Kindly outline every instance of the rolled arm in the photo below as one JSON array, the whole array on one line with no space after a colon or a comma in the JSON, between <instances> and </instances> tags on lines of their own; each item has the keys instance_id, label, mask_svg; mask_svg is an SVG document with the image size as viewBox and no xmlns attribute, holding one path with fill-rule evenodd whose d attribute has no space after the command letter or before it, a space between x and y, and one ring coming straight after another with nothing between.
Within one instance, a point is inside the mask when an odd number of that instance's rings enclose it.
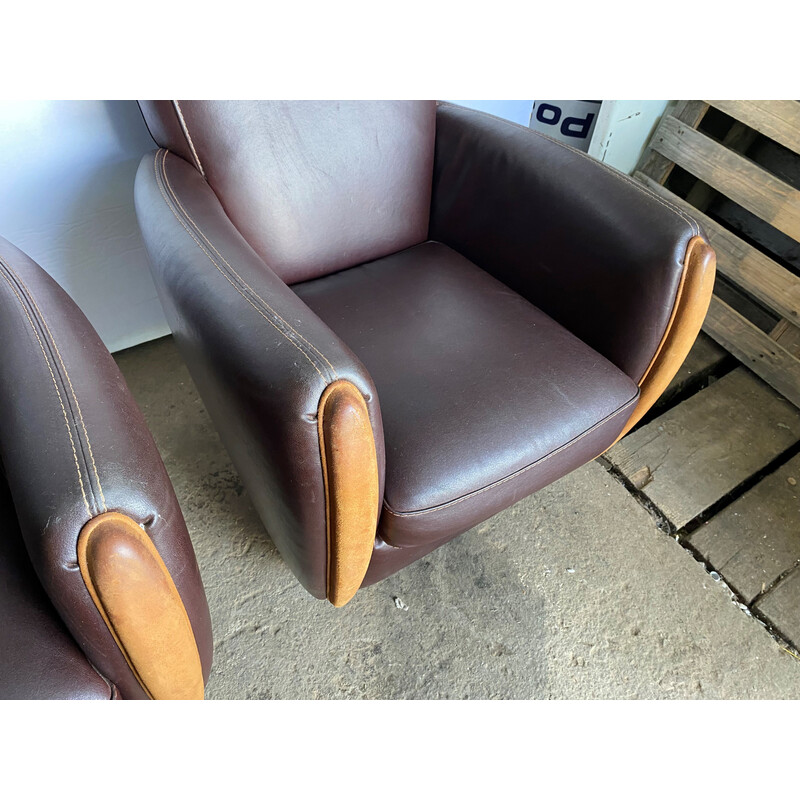
<instances>
[{"instance_id":1,"label":"rolled arm","mask_svg":"<svg viewBox=\"0 0 800 800\"><path fill-rule=\"evenodd\" d=\"M679 209L659 198L630 178L584 154L526 128L489 115L443 103L438 107L430 236L454 248L538 306L640 384L643 394L630 425L642 415L674 375L699 331L709 303L714 280L715 257L698 224Z\"/></svg>"},{"instance_id":2,"label":"rolled arm","mask_svg":"<svg viewBox=\"0 0 800 800\"><path fill-rule=\"evenodd\" d=\"M127 698L201 698L211 665L212 639L208 607L193 549L173 488L145 422L110 354L76 305L48 274L12 244L0 239L0 424L0 455L28 553L42 585L65 624L90 661Z\"/></svg>"},{"instance_id":3,"label":"rolled arm","mask_svg":"<svg viewBox=\"0 0 800 800\"><path fill-rule=\"evenodd\" d=\"M383 490L384 462L383 432L377 395L370 375L352 352L255 253L232 224L214 193L194 166L164 149L144 157L137 175L135 191L136 208L161 300L177 343L216 426L269 533L289 566L311 594L342 606L358 589L371 557Z\"/></svg>"}]
</instances>

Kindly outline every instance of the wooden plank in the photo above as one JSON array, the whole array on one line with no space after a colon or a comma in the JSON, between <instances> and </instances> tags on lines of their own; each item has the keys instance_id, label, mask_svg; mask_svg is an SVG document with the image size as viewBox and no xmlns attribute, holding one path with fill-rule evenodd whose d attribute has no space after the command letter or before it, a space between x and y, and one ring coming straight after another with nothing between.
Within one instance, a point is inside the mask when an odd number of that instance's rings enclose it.
<instances>
[{"instance_id":1,"label":"wooden plank","mask_svg":"<svg viewBox=\"0 0 800 800\"><path fill-rule=\"evenodd\" d=\"M800 154L800 103L793 100L708 100L707 103L795 152Z\"/></svg>"},{"instance_id":2,"label":"wooden plank","mask_svg":"<svg viewBox=\"0 0 800 800\"><path fill-rule=\"evenodd\" d=\"M785 319L781 319L775 327L770 333L770 338L777 342L794 356L800 359L800 329Z\"/></svg>"},{"instance_id":3,"label":"wooden plank","mask_svg":"<svg viewBox=\"0 0 800 800\"><path fill-rule=\"evenodd\" d=\"M778 631L796 648L800 648L800 568L797 568L780 582L777 586L762 599L755 604L755 608L767 617Z\"/></svg>"},{"instance_id":4,"label":"wooden plank","mask_svg":"<svg viewBox=\"0 0 800 800\"><path fill-rule=\"evenodd\" d=\"M800 242L800 192L739 154L733 152L704 134L685 125L670 115L663 119L654 135L650 146L729 198L795 240Z\"/></svg>"},{"instance_id":5,"label":"wooden plank","mask_svg":"<svg viewBox=\"0 0 800 800\"><path fill-rule=\"evenodd\" d=\"M643 154L637 169L645 174L653 180L660 184L665 183L674 166L674 162L653 150L648 146ZM682 100L677 102L671 112L672 116L689 126L695 128L700 124L709 107L706 101L692 101Z\"/></svg>"},{"instance_id":6,"label":"wooden plank","mask_svg":"<svg viewBox=\"0 0 800 800\"><path fill-rule=\"evenodd\" d=\"M641 173L635 173L635 177L656 192L693 216L705 230L710 243L717 253L717 266L719 271L776 312L780 316L800 321L800 279L767 256L663 187L657 184Z\"/></svg>"},{"instance_id":7,"label":"wooden plank","mask_svg":"<svg viewBox=\"0 0 800 800\"><path fill-rule=\"evenodd\" d=\"M781 317L754 299L747 293L720 273L719 277L714 286L714 295L761 330L769 334L779 321Z\"/></svg>"},{"instance_id":8,"label":"wooden plank","mask_svg":"<svg viewBox=\"0 0 800 800\"><path fill-rule=\"evenodd\" d=\"M800 562L800 456L799 454L736 500L695 531L689 538L690 543L748 604L769 587L783 574ZM800 617L800 604L796 613Z\"/></svg>"},{"instance_id":9,"label":"wooden plank","mask_svg":"<svg viewBox=\"0 0 800 800\"><path fill-rule=\"evenodd\" d=\"M739 367L709 386L624 438L607 452L606 457L625 475L663 512L676 528L680 529L800 440L800 412L744 368Z\"/></svg>"},{"instance_id":10,"label":"wooden plank","mask_svg":"<svg viewBox=\"0 0 800 800\"><path fill-rule=\"evenodd\" d=\"M722 140L722 144L733 151L743 154L758 136L757 132L741 123L736 122ZM686 196L686 202L700 211L706 211L714 198L718 196L718 192L704 182L698 180Z\"/></svg>"},{"instance_id":11,"label":"wooden plank","mask_svg":"<svg viewBox=\"0 0 800 800\"><path fill-rule=\"evenodd\" d=\"M787 350L717 297L713 296L703 328L713 338L796 406L800 408L800 361Z\"/></svg>"}]
</instances>

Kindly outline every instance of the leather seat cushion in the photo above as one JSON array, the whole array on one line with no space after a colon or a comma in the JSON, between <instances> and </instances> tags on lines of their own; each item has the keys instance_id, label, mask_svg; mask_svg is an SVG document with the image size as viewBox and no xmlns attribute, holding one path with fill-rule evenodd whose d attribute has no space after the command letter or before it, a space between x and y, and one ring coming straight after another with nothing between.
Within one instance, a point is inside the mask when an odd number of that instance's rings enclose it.
<instances>
[{"instance_id":1,"label":"leather seat cushion","mask_svg":"<svg viewBox=\"0 0 800 800\"><path fill-rule=\"evenodd\" d=\"M362 361L375 381L383 418L386 453L386 485L379 532L389 544L400 546L453 537L603 452L615 439L634 407L639 389L624 373L519 295L451 249L439 242L427 242L387 257L293 287L300 297L334 330Z\"/></svg>"},{"instance_id":2,"label":"leather seat cushion","mask_svg":"<svg viewBox=\"0 0 800 800\"><path fill-rule=\"evenodd\" d=\"M0 627L0 699L111 699L113 689L92 667L65 627L42 588L28 558L5 481L0 476L0 617L3 621Z\"/></svg>"}]
</instances>

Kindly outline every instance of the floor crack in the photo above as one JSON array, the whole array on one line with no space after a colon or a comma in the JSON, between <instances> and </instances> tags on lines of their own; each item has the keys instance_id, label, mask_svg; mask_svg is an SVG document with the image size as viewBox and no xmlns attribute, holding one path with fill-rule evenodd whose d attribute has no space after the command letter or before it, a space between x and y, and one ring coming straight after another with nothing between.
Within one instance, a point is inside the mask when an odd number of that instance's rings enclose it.
<instances>
[{"instance_id":1,"label":"floor crack","mask_svg":"<svg viewBox=\"0 0 800 800\"><path fill-rule=\"evenodd\" d=\"M754 597L750 604L751 606L756 604L759 602L772 592L781 583L800 567L800 558L794 564L779 575L765 588Z\"/></svg>"}]
</instances>

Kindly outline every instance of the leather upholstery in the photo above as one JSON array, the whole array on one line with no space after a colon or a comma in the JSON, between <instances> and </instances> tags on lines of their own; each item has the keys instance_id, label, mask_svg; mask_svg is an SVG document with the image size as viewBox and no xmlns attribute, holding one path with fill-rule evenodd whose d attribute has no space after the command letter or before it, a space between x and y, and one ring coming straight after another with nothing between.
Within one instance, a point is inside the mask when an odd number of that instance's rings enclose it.
<instances>
[{"instance_id":1,"label":"leather upholstery","mask_svg":"<svg viewBox=\"0 0 800 800\"><path fill-rule=\"evenodd\" d=\"M90 662L127 698L145 697L145 692L133 674L87 590L77 563L77 539L87 520L109 511L119 511L143 527L172 576L191 622L206 679L211 666L212 638L207 604L192 546L171 484L147 426L111 356L83 314L55 281L27 256L5 240L0 240L0 411L0 453L24 542L38 579L61 619Z\"/></svg>"},{"instance_id":2,"label":"leather upholstery","mask_svg":"<svg viewBox=\"0 0 800 800\"><path fill-rule=\"evenodd\" d=\"M650 363L666 331L676 297L689 241L701 233L697 223L632 179L582 153L531 130L483 113L443 103L438 110L430 237L448 245L528 299L638 382Z\"/></svg>"},{"instance_id":3,"label":"leather upholstery","mask_svg":"<svg viewBox=\"0 0 800 800\"><path fill-rule=\"evenodd\" d=\"M155 282L172 331L213 420L270 535L288 564L312 596L327 597L327 536L325 490L317 422L318 405L327 386L339 379L349 381L360 391L367 404L374 435L380 497L383 491L384 457L381 415L372 379L354 354L254 252L226 215L215 194L196 169L182 159L163 150L142 160L135 186L136 210L153 267Z\"/></svg>"},{"instance_id":4,"label":"leather upholstery","mask_svg":"<svg viewBox=\"0 0 800 800\"><path fill-rule=\"evenodd\" d=\"M59 617L39 583L27 555L8 488L4 480L0 477L0 604L0 699L111 699L115 689L93 669Z\"/></svg>"},{"instance_id":5,"label":"leather upholstery","mask_svg":"<svg viewBox=\"0 0 800 800\"><path fill-rule=\"evenodd\" d=\"M171 150L143 158L136 181L136 208L167 318L204 400L268 530L287 562L312 595L330 598L327 566L336 560L326 519L324 449L317 411L325 389L339 380L349 381L366 401L376 453L381 510L365 584L382 578L457 534L599 454L614 441L637 405L638 387L673 331L688 244L702 235L696 222L617 171L524 128L449 104L437 107L422 103L236 103L147 101L141 105L155 140ZM694 321L663 363L657 385L680 359Z\"/></svg>"},{"instance_id":6,"label":"leather upholstery","mask_svg":"<svg viewBox=\"0 0 800 800\"><path fill-rule=\"evenodd\" d=\"M380 260L293 287L297 293L353 350L373 377L383 412L386 455L385 501L378 532L390 545L399 546L452 537L601 453L613 442L633 408L639 389L626 375L531 304L445 245L429 242Z\"/></svg>"},{"instance_id":7,"label":"leather upholstery","mask_svg":"<svg viewBox=\"0 0 800 800\"><path fill-rule=\"evenodd\" d=\"M434 102L340 102L142 101L143 114L156 142L201 169L231 221L260 257L287 283L305 280L403 249L426 239L429 216L435 116Z\"/></svg>"}]
</instances>

